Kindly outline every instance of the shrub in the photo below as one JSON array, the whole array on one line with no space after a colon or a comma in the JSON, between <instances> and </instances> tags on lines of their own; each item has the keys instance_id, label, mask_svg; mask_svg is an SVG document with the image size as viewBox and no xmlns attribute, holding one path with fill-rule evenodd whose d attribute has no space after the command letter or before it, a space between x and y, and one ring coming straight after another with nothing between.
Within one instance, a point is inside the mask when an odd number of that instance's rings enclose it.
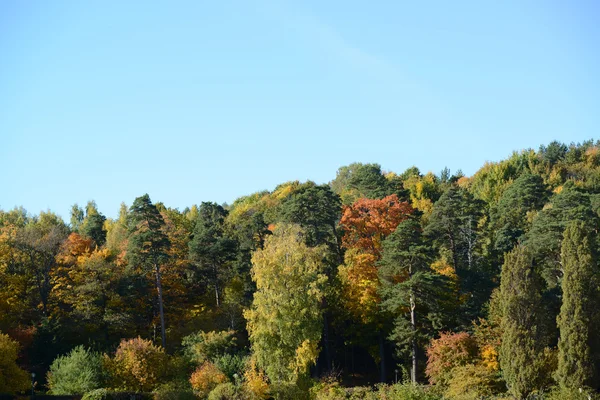
<instances>
[{"instance_id":1,"label":"shrub","mask_svg":"<svg viewBox=\"0 0 600 400\"><path fill-rule=\"evenodd\" d=\"M29 388L30 383L28 373L20 368L17 364L16 361L18 357L19 345L16 341L12 340L8 335L0 333L0 392L11 393L26 390Z\"/></svg>"},{"instance_id":2,"label":"shrub","mask_svg":"<svg viewBox=\"0 0 600 400\"><path fill-rule=\"evenodd\" d=\"M587 388L575 389L562 388L558 387L554 387L550 392L543 397L544 400L596 400L600 399L600 395L596 393L591 389Z\"/></svg>"},{"instance_id":3,"label":"shrub","mask_svg":"<svg viewBox=\"0 0 600 400\"><path fill-rule=\"evenodd\" d=\"M162 348L154 345L151 341L138 338L135 339L123 340L120 344L113 359L109 359L105 356L105 364L110 373L114 387L124 390L131 390L139 392L150 392L159 384L166 374L166 368L170 360Z\"/></svg>"},{"instance_id":4,"label":"shrub","mask_svg":"<svg viewBox=\"0 0 600 400\"><path fill-rule=\"evenodd\" d=\"M415 385L408 383L403 384L387 385L380 385L378 392L378 399L393 400L441 400L441 397L427 390L427 388L419 385Z\"/></svg>"},{"instance_id":5,"label":"shrub","mask_svg":"<svg viewBox=\"0 0 600 400\"><path fill-rule=\"evenodd\" d=\"M453 369L458 366L465 365L474 361L478 352L476 340L466 332L459 333L442 333L439 339L432 340L427 352L428 360L427 362L426 373L431 383L446 386L451 378Z\"/></svg>"},{"instance_id":6,"label":"shrub","mask_svg":"<svg viewBox=\"0 0 600 400\"><path fill-rule=\"evenodd\" d=\"M474 400L482 398L487 398L506 390L505 386L499 375L499 371L494 371L482 365L466 364L466 365L455 367L452 371L452 376L448 382L448 387L445 392L445 396L451 399L464 400Z\"/></svg>"},{"instance_id":7,"label":"shrub","mask_svg":"<svg viewBox=\"0 0 600 400\"><path fill-rule=\"evenodd\" d=\"M246 366L244 374L244 388L248 396L252 400L258 400L267 399L269 396L269 385L265 373L257 368L255 361L252 357Z\"/></svg>"},{"instance_id":8,"label":"shrub","mask_svg":"<svg viewBox=\"0 0 600 400\"><path fill-rule=\"evenodd\" d=\"M247 362L249 357L242 356L238 354L224 354L214 359L214 363L230 380L234 381L234 375L238 375L241 379Z\"/></svg>"},{"instance_id":9,"label":"shrub","mask_svg":"<svg viewBox=\"0 0 600 400\"><path fill-rule=\"evenodd\" d=\"M213 331L205 333L201 331L197 333L189 335L183 338L182 343L185 355L188 360L196 365L201 365L206 361L214 362L217 357L234 352L236 348L236 339L234 330L217 332Z\"/></svg>"},{"instance_id":10,"label":"shrub","mask_svg":"<svg viewBox=\"0 0 600 400\"><path fill-rule=\"evenodd\" d=\"M242 400L243 396L238 387L236 387L232 382L225 382L227 383L222 383L218 385L210 392L208 396L208 400Z\"/></svg>"},{"instance_id":11,"label":"shrub","mask_svg":"<svg viewBox=\"0 0 600 400\"><path fill-rule=\"evenodd\" d=\"M50 393L56 395L83 394L95 389L102 387L103 382L102 371L102 362L100 354L89 351L82 346L78 346L72 350L69 354L57 357L52 364L47 376Z\"/></svg>"},{"instance_id":12,"label":"shrub","mask_svg":"<svg viewBox=\"0 0 600 400\"><path fill-rule=\"evenodd\" d=\"M112 391L105 388L99 388L91 391L85 394L82 398L82 400L153 400L153 395L149 393L141 393L122 391Z\"/></svg>"},{"instance_id":13,"label":"shrub","mask_svg":"<svg viewBox=\"0 0 600 400\"><path fill-rule=\"evenodd\" d=\"M218 385L227 381L227 378L213 363L206 361L202 366L198 367L194 373L190 376L190 382L193 389L201 396L206 396Z\"/></svg>"}]
</instances>

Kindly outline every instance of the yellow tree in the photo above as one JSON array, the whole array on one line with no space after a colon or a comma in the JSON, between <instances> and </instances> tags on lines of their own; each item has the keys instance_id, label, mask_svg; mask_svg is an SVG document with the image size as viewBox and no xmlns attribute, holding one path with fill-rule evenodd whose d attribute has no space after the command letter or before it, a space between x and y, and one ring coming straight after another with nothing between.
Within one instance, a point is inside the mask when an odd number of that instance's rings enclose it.
<instances>
[{"instance_id":1,"label":"yellow tree","mask_svg":"<svg viewBox=\"0 0 600 400\"><path fill-rule=\"evenodd\" d=\"M271 237L266 239L264 248L255 252L252 258L252 278L257 287L251 309L245 312L254 358L258 367L265 370L271 382L279 384L295 384L302 378L306 377L309 367L314 364L318 355L318 345L321 338L322 326L322 313L321 304L324 294L324 285L327 279L323 271L322 259L325 253L325 247L307 247L304 241L302 231L297 225L280 224Z\"/></svg>"}]
</instances>

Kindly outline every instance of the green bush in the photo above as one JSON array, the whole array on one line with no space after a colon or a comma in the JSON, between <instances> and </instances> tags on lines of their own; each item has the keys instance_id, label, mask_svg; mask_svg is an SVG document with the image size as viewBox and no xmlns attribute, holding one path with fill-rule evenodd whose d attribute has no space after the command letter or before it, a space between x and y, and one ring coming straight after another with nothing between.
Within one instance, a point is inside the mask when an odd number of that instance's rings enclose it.
<instances>
[{"instance_id":1,"label":"green bush","mask_svg":"<svg viewBox=\"0 0 600 400\"><path fill-rule=\"evenodd\" d=\"M55 395L64 395L83 394L95 389L102 387L103 383L102 361L100 354L89 351L82 346L77 346L69 354L57 357L50 367L47 377L48 381L49 393Z\"/></svg>"},{"instance_id":2,"label":"green bush","mask_svg":"<svg viewBox=\"0 0 600 400\"><path fill-rule=\"evenodd\" d=\"M594 391L588 388L576 389L571 389L555 387L550 392L541 397L541 399L546 400L587 400L589 399L596 400L600 399L600 395L594 393Z\"/></svg>"},{"instance_id":3,"label":"green bush","mask_svg":"<svg viewBox=\"0 0 600 400\"><path fill-rule=\"evenodd\" d=\"M232 383L228 382L217 385L208 395L208 400L243 400L244 397L239 388Z\"/></svg>"},{"instance_id":4,"label":"green bush","mask_svg":"<svg viewBox=\"0 0 600 400\"><path fill-rule=\"evenodd\" d=\"M206 361L214 362L221 355L233 353L237 348L235 333L233 330L217 332L213 331L209 332L200 332L189 335L183 338L182 343L185 357L191 362L197 366L201 365Z\"/></svg>"},{"instance_id":5,"label":"green bush","mask_svg":"<svg viewBox=\"0 0 600 400\"><path fill-rule=\"evenodd\" d=\"M336 382L326 382L317 384L310 390L311 400L440 400L443 398L433 393L423 386L408 384L382 385L378 385L374 388L368 387L361 387L343 388Z\"/></svg>"},{"instance_id":6,"label":"green bush","mask_svg":"<svg viewBox=\"0 0 600 400\"><path fill-rule=\"evenodd\" d=\"M186 379L184 380L176 380L163 384L162 384L155 388L153 392L154 400L178 400L176 399L188 400L197 399L193 391L189 381Z\"/></svg>"},{"instance_id":7,"label":"green bush","mask_svg":"<svg viewBox=\"0 0 600 400\"><path fill-rule=\"evenodd\" d=\"M405 383L404 384L384 385L379 385L378 390L380 399L391 400L441 400L441 397L427 390L427 387Z\"/></svg>"},{"instance_id":8,"label":"green bush","mask_svg":"<svg viewBox=\"0 0 600 400\"><path fill-rule=\"evenodd\" d=\"M85 394L82 398L82 400L153 400L153 394L149 393L141 393L122 391L112 391L104 388L100 388L91 391Z\"/></svg>"},{"instance_id":9,"label":"green bush","mask_svg":"<svg viewBox=\"0 0 600 400\"><path fill-rule=\"evenodd\" d=\"M231 381L235 381L234 374L240 377L243 375L248 358L247 356L242 356L238 354L224 354L219 356L214 359L214 363Z\"/></svg>"}]
</instances>

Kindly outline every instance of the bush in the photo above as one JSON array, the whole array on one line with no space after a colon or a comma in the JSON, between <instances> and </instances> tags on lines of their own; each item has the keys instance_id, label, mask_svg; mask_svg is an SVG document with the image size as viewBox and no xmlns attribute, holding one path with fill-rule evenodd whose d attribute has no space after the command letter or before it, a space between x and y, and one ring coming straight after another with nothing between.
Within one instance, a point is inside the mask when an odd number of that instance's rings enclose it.
<instances>
[{"instance_id":1,"label":"bush","mask_svg":"<svg viewBox=\"0 0 600 400\"><path fill-rule=\"evenodd\" d=\"M0 393L12 393L27 390L30 386L29 374L18 366L16 362L18 357L19 345L16 341L12 340L8 335L0 333Z\"/></svg>"},{"instance_id":2,"label":"bush","mask_svg":"<svg viewBox=\"0 0 600 400\"><path fill-rule=\"evenodd\" d=\"M423 386L415 385L408 383L403 384L387 385L379 385L379 398L387 400L441 400L441 397L427 390L427 388Z\"/></svg>"},{"instance_id":3,"label":"bush","mask_svg":"<svg viewBox=\"0 0 600 400\"><path fill-rule=\"evenodd\" d=\"M104 359L105 364L111 375L113 386L119 389L141 392L150 392L163 380L166 375L169 362L169 358L161 347L155 346L151 341L138 338L135 339L123 340L120 344L113 359L106 357Z\"/></svg>"},{"instance_id":4,"label":"bush","mask_svg":"<svg viewBox=\"0 0 600 400\"><path fill-rule=\"evenodd\" d=\"M190 378L190 382L193 389L201 396L206 396L218 385L227 381L227 377L213 364L207 361L192 374Z\"/></svg>"},{"instance_id":5,"label":"bush","mask_svg":"<svg viewBox=\"0 0 600 400\"><path fill-rule=\"evenodd\" d=\"M337 382L326 382L315 385L310 391L312 400L441 400L441 397L427 390L427 388L422 386L416 386L411 384L379 385L375 388L365 387L342 388Z\"/></svg>"},{"instance_id":6,"label":"bush","mask_svg":"<svg viewBox=\"0 0 600 400\"><path fill-rule=\"evenodd\" d=\"M474 361L477 355L478 350L476 340L464 331L459 333L442 333L439 339L432 340L427 352L428 360L427 362L426 373L431 383L446 386L451 378L453 369L458 366L465 365Z\"/></svg>"},{"instance_id":7,"label":"bush","mask_svg":"<svg viewBox=\"0 0 600 400\"><path fill-rule=\"evenodd\" d=\"M105 388L99 388L91 391L85 394L82 398L82 400L153 400L153 395L150 393L140 393L124 391L112 391Z\"/></svg>"},{"instance_id":8,"label":"bush","mask_svg":"<svg viewBox=\"0 0 600 400\"><path fill-rule=\"evenodd\" d=\"M162 384L155 388L153 392L153 400L176 400L180 399L185 400L195 400L197 399L188 380L184 381L172 381L165 384Z\"/></svg>"},{"instance_id":9,"label":"bush","mask_svg":"<svg viewBox=\"0 0 600 400\"><path fill-rule=\"evenodd\" d=\"M267 399L269 396L269 385L265 373L257 368L255 361L252 357L246 366L244 374L244 389L248 396L252 400L258 400Z\"/></svg>"},{"instance_id":10,"label":"bush","mask_svg":"<svg viewBox=\"0 0 600 400\"><path fill-rule=\"evenodd\" d=\"M235 351L236 347L236 339L234 330L217 332L213 331L207 333L201 331L183 338L182 343L185 355L188 360L197 366L201 365L206 361L214 362L218 357Z\"/></svg>"},{"instance_id":11,"label":"bush","mask_svg":"<svg viewBox=\"0 0 600 400\"><path fill-rule=\"evenodd\" d=\"M214 359L215 366L219 368L230 380L235 381L234 374L241 378L244 372L245 367L248 361L248 357L242 356L238 354L224 354Z\"/></svg>"},{"instance_id":12,"label":"bush","mask_svg":"<svg viewBox=\"0 0 600 400\"><path fill-rule=\"evenodd\" d=\"M231 381L226 383L222 383L218 385L210 392L207 400L243 400L243 396L238 387L236 387Z\"/></svg>"},{"instance_id":13,"label":"bush","mask_svg":"<svg viewBox=\"0 0 600 400\"><path fill-rule=\"evenodd\" d=\"M88 351L82 346L78 346L67 355L57 357L50 367L47 377L48 381L49 393L56 395L83 394L103 386L102 365L102 360L100 354Z\"/></svg>"},{"instance_id":14,"label":"bush","mask_svg":"<svg viewBox=\"0 0 600 400\"><path fill-rule=\"evenodd\" d=\"M588 388L575 389L571 389L555 387L550 392L543 397L544 400L587 400L589 399L596 400L600 399L600 395L596 393L592 390Z\"/></svg>"},{"instance_id":15,"label":"bush","mask_svg":"<svg viewBox=\"0 0 600 400\"><path fill-rule=\"evenodd\" d=\"M483 365L467 364L467 365L455 367L452 371L452 376L448 382L448 387L444 395L450 399L463 400L476 400L482 398L487 398L506 390L505 385L501 379L499 372L488 369Z\"/></svg>"}]
</instances>

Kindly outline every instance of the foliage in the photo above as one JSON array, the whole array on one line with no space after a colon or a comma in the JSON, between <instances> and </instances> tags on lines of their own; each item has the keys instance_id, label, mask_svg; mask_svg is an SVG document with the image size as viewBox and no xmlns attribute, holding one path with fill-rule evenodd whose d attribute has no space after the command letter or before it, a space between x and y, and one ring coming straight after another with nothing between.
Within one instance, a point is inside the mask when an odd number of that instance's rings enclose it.
<instances>
[{"instance_id":1,"label":"foliage","mask_svg":"<svg viewBox=\"0 0 600 400\"><path fill-rule=\"evenodd\" d=\"M144 393L121 391L114 391L104 388L99 388L91 391L85 394L82 398L82 400L153 400L154 396L150 393Z\"/></svg>"},{"instance_id":2,"label":"foliage","mask_svg":"<svg viewBox=\"0 0 600 400\"><path fill-rule=\"evenodd\" d=\"M268 380L264 372L257 367L254 359L251 357L246 366L243 384L245 391L251 400L260 400L268 398L269 394L269 387Z\"/></svg>"},{"instance_id":3,"label":"foliage","mask_svg":"<svg viewBox=\"0 0 600 400\"><path fill-rule=\"evenodd\" d=\"M187 336L183 338L182 343L186 357L189 361L197 365L200 365L207 361L213 362L219 357L233 352L238 347L236 343L237 339L234 331L229 330L217 332L215 331L205 332L201 331Z\"/></svg>"},{"instance_id":4,"label":"foliage","mask_svg":"<svg viewBox=\"0 0 600 400\"><path fill-rule=\"evenodd\" d=\"M438 339L433 339L427 351L428 360L426 370L427 375L432 384L438 384L444 387L448 385L454 373L454 369L471 363L476 359L478 351L476 341L472 336L465 332L458 333L442 333Z\"/></svg>"},{"instance_id":5,"label":"foliage","mask_svg":"<svg viewBox=\"0 0 600 400\"><path fill-rule=\"evenodd\" d=\"M248 357L237 354L224 354L219 356L214 359L214 363L230 380L234 381L236 376L241 377L244 371L246 365L248 361Z\"/></svg>"},{"instance_id":6,"label":"foliage","mask_svg":"<svg viewBox=\"0 0 600 400\"><path fill-rule=\"evenodd\" d=\"M547 313L543 307L542 295L543 283L533 266L531 253L524 246L517 246L514 250L506 255L502 273L500 292L502 307L502 344L500 350L500 361L503 377L511 394L518 398L524 398L537 389L542 388L549 383L548 356L544 349L548 346L547 331L543 328L546 324Z\"/></svg>"},{"instance_id":7,"label":"foliage","mask_svg":"<svg viewBox=\"0 0 600 400\"><path fill-rule=\"evenodd\" d=\"M218 384L209 394L207 400L241 400L244 398L239 387L230 382Z\"/></svg>"},{"instance_id":8,"label":"foliage","mask_svg":"<svg viewBox=\"0 0 600 400\"><path fill-rule=\"evenodd\" d=\"M491 370L483 364L470 364L456 366L452 371L450 378L447 383L448 385L444 393L446 398L460 400L477 400L483 398L488 398L505 390L505 386L501 379L498 371Z\"/></svg>"},{"instance_id":9,"label":"foliage","mask_svg":"<svg viewBox=\"0 0 600 400\"><path fill-rule=\"evenodd\" d=\"M191 385L195 392L201 396L206 396L218 385L227 381L227 378L212 362L206 361L193 372L190 378Z\"/></svg>"},{"instance_id":10,"label":"foliage","mask_svg":"<svg viewBox=\"0 0 600 400\"><path fill-rule=\"evenodd\" d=\"M323 287L327 279L322 272L323 247L312 248L305 245L301 229L293 225L281 225L275 230L274 234L266 239L264 249L255 252L253 258L252 278L257 287L252 308L245 313L253 352L258 367L264 369L272 382L284 381L293 382L307 373L309 368L316 360L322 325L322 312L320 306L324 294Z\"/></svg>"},{"instance_id":11,"label":"foliage","mask_svg":"<svg viewBox=\"0 0 600 400\"><path fill-rule=\"evenodd\" d=\"M340 386L338 382L321 382L312 387L310 391L311 396L311 400L441 400L440 396L433 393L425 387L407 383L400 383L392 385L379 385L374 388L368 387L361 387L345 388Z\"/></svg>"},{"instance_id":12,"label":"foliage","mask_svg":"<svg viewBox=\"0 0 600 400\"><path fill-rule=\"evenodd\" d=\"M103 386L104 380L101 355L88 350L82 346L78 346L72 350L69 354L56 358L50 367L50 370L47 377L48 385L51 394L59 395L78 394L83 394Z\"/></svg>"},{"instance_id":13,"label":"foliage","mask_svg":"<svg viewBox=\"0 0 600 400\"><path fill-rule=\"evenodd\" d=\"M30 386L28 373L20 368L16 362L18 357L19 345L16 341L12 340L9 336L0 332L0 393L10 393L25 390Z\"/></svg>"},{"instance_id":14,"label":"foliage","mask_svg":"<svg viewBox=\"0 0 600 400\"><path fill-rule=\"evenodd\" d=\"M110 359L105 356L104 361L112 380L114 387L123 390L133 390L143 392L147 392L151 391L160 383L167 372L168 358L163 349L154 345L151 341L139 337L134 339L123 340L117 349L114 358Z\"/></svg>"},{"instance_id":15,"label":"foliage","mask_svg":"<svg viewBox=\"0 0 600 400\"><path fill-rule=\"evenodd\" d=\"M372 254L379 258L383 239L395 230L399 223L406 219L413 211L412 207L406 202L400 201L396 195L391 195L379 200L359 199L350 206L345 206L342 215L340 222L340 226L344 231L344 235L342 239L343 245L347 248L357 248L366 253Z\"/></svg>"},{"instance_id":16,"label":"foliage","mask_svg":"<svg viewBox=\"0 0 600 400\"><path fill-rule=\"evenodd\" d=\"M390 337L396 344L397 352L400 359L405 358L409 353L412 359L411 370L411 378L414 383L417 379L417 354L430 337L437 321L434 321L437 309L437 299L443 298L440 294L444 288L444 282L441 276L437 274L430 268L431 256L429 249L422 237L420 224L414 219L407 219L399 224L395 231L384 240L383 247L383 254L380 263L379 276L382 286L380 292L384 300L381 307L394 316L394 331Z\"/></svg>"},{"instance_id":17,"label":"foliage","mask_svg":"<svg viewBox=\"0 0 600 400\"><path fill-rule=\"evenodd\" d=\"M598 313L600 308L599 283L598 277L600 273L594 248L594 238L584 222L573 222L567 227L562 244L561 257L561 264L563 268L562 290L563 288L562 305L557 321L560 332L558 347L558 368L556 372L556 378L560 387L571 389L587 386L598 388L600 375L596 369L600 360L598 332L600 327Z\"/></svg>"}]
</instances>

